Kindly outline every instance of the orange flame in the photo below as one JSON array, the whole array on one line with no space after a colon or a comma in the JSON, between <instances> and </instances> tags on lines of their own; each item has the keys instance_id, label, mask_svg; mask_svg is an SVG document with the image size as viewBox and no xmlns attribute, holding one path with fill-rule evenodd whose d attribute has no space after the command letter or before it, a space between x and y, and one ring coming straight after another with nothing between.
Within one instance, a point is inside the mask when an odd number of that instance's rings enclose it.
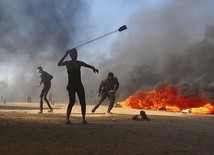
<instances>
[{"instance_id":1,"label":"orange flame","mask_svg":"<svg viewBox=\"0 0 214 155\"><path fill-rule=\"evenodd\" d=\"M173 86L173 87L168 84L164 84L160 90L146 91L141 91L132 96L131 96L124 101L119 103L122 107L126 107L138 109L151 110L165 110L175 112L180 112L185 109L189 109L189 112L197 114L214 114L214 102L211 102L201 98L202 97L190 97L186 95L178 95L178 91L179 87L177 86Z\"/></svg>"}]
</instances>

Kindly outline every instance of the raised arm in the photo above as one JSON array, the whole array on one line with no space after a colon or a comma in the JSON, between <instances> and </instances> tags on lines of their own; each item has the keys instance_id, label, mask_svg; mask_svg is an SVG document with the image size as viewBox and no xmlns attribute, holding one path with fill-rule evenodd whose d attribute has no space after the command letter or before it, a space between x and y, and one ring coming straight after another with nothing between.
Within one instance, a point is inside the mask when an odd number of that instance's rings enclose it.
<instances>
[{"instance_id":1,"label":"raised arm","mask_svg":"<svg viewBox=\"0 0 214 155\"><path fill-rule=\"evenodd\" d=\"M64 62L64 61L66 57L67 57L70 52L70 50L66 51L65 55L62 57L58 63L58 66L63 66L67 64Z\"/></svg>"}]
</instances>

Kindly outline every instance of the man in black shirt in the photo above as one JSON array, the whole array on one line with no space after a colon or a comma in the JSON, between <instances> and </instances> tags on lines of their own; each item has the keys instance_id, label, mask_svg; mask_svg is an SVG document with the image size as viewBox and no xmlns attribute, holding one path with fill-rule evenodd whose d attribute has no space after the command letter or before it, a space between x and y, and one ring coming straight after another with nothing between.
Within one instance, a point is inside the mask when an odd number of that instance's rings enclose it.
<instances>
[{"instance_id":1,"label":"man in black shirt","mask_svg":"<svg viewBox=\"0 0 214 155\"><path fill-rule=\"evenodd\" d=\"M119 83L117 78L116 78L112 72L110 72L109 74L108 72L108 77L103 80L102 81L99 87L98 93L98 97L101 96L99 102L98 100L98 104L92 109L92 112L93 114L100 105L106 98L107 96L109 99L110 103L108 108L107 113L110 113L111 115L111 110L113 107L115 100L115 94L119 87Z\"/></svg>"},{"instance_id":2,"label":"man in black shirt","mask_svg":"<svg viewBox=\"0 0 214 155\"><path fill-rule=\"evenodd\" d=\"M47 95L51 87L51 81L53 77L53 76L49 74L45 71L43 70L41 66L40 65L37 69L37 71L40 75L41 79L41 82L37 85L41 86L42 83L43 85L43 87L40 94L40 110L39 114L43 113L43 97L48 106L50 110L47 112L53 112L53 110L49 103L48 98L47 100Z\"/></svg>"},{"instance_id":3,"label":"man in black shirt","mask_svg":"<svg viewBox=\"0 0 214 155\"><path fill-rule=\"evenodd\" d=\"M85 63L86 62L79 61L77 60L78 54L76 49L74 48L75 49L68 50L58 63L58 66L66 66L68 75L68 83L67 88L69 96L69 103L67 109L67 119L66 124L71 124L70 120L70 116L72 109L73 106L75 102L75 92L78 95L81 107L82 117L82 122L83 124L87 124L87 122L85 119L86 108L85 93L83 85L81 81L81 73L80 69L82 66L85 67L90 68L94 71L93 72L98 73L98 69L95 68L95 67ZM68 54L69 54L72 60L70 61L64 61Z\"/></svg>"}]
</instances>

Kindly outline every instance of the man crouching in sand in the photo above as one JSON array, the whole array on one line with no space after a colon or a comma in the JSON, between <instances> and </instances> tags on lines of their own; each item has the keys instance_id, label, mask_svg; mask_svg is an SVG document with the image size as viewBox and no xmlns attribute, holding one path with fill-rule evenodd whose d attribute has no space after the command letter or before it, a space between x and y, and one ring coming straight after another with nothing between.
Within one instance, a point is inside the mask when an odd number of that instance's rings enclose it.
<instances>
[{"instance_id":1,"label":"man crouching in sand","mask_svg":"<svg viewBox=\"0 0 214 155\"><path fill-rule=\"evenodd\" d=\"M95 68L95 67L85 63L86 62L79 61L77 60L78 54L76 49L74 48L65 52L65 54L58 63L58 66L66 66L68 75L68 83L67 87L69 98L69 103L67 109L67 119L66 124L71 124L70 117L71 112L75 102L75 93L77 93L80 103L81 107L82 117L82 124L87 124L87 122L85 118L86 108L85 93L83 85L81 81L81 73L80 69L82 66L85 67L90 68L92 69L94 73L98 73L98 69ZM64 61L68 54L69 54L72 60L70 61Z\"/></svg>"},{"instance_id":2,"label":"man crouching in sand","mask_svg":"<svg viewBox=\"0 0 214 155\"><path fill-rule=\"evenodd\" d=\"M103 80L102 81L99 87L98 93L97 97L101 96L99 102L98 100L98 104L92 109L92 113L94 113L99 106L101 105L104 100L108 97L110 102L108 108L107 113L112 114L111 111L111 110L113 107L115 100L115 94L119 87L119 83L117 78L116 78L112 72L110 72L109 74L108 72L108 77Z\"/></svg>"}]
</instances>

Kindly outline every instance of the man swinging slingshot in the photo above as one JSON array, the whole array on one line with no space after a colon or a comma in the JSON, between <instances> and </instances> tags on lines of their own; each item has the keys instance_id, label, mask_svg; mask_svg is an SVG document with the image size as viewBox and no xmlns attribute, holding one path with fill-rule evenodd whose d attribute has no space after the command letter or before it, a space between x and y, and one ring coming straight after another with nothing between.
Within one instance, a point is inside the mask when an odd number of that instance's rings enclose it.
<instances>
[{"instance_id":1,"label":"man swinging slingshot","mask_svg":"<svg viewBox=\"0 0 214 155\"><path fill-rule=\"evenodd\" d=\"M109 33L101 36L85 43L79 45L75 47L70 50L66 51L65 55L62 57L58 63L58 66L66 66L68 74L68 83L67 88L69 96L69 104L67 108L67 119L66 124L71 124L70 117L70 113L71 115L72 108L75 102L75 94L76 92L78 96L80 101L82 116L82 122L83 124L87 124L87 122L85 118L86 109L85 94L84 88L81 81L81 76L80 67L85 67L90 68L94 71L92 72L98 73L98 69L95 68L95 67L85 63L86 62L78 61L77 58L78 54L76 48L80 47L94 41L102 38L106 36L110 35L114 33L123 31L127 29L127 27L128 26L124 25L120 27L120 28ZM69 54L72 60L70 61L64 61L65 59Z\"/></svg>"},{"instance_id":2,"label":"man swinging slingshot","mask_svg":"<svg viewBox=\"0 0 214 155\"><path fill-rule=\"evenodd\" d=\"M58 66L66 66L68 74L68 83L67 87L69 98L69 103L67 109L67 119L66 124L71 124L70 117L71 112L75 102L75 92L78 95L81 107L82 117L82 124L87 124L87 122L85 118L86 109L85 92L83 85L81 81L81 70L80 72L81 67L85 67L90 68L92 69L94 73L98 73L98 69L95 68L95 67L85 63L85 62L77 60L78 54L76 49L74 47L73 49L66 51L65 55L62 57L58 63ZM65 59L69 54L72 60L70 61L64 61Z\"/></svg>"}]
</instances>

